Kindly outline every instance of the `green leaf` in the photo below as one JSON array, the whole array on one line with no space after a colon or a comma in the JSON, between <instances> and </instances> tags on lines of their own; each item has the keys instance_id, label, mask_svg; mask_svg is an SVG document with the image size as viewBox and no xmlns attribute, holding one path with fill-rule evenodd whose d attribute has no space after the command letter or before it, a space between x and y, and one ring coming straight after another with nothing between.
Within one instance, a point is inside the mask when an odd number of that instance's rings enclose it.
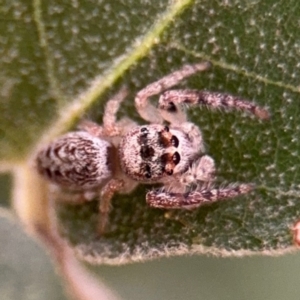
<instances>
[{"instance_id":1,"label":"green leaf","mask_svg":"<svg viewBox=\"0 0 300 300\"><path fill-rule=\"evenodd\" d=\"M141 186L133 194L114 197L110 221L110 230L102 239L97 238L95 228L99 217L96 201L81 206L57 205L61 233L75 246L80 256L92 262L118 263L141 260L166 255L177 255L187 253L209 253L227 255L284 253L293 249L291 227L299 217L299 145L298 88L299 67L298 58L300 49L298 23L300 5L296 0L281 1L194 1L162 1L137 3L133 1L100 1L96 3L72 1L66 5L56 1L42 3L36 0L30 6L21 1L4 4L2 8L0 43L5 45L5 56L0 62L1 101L0 106L3 116L0 121L1 130L0 157L4 161L21 161L32 155L32 149L75 125L77 120L83 116L101 122L104 103L123 84L130 88L130 95L119 113L142 123L134 108L134 95L144 86L188 62L211 61L214 66L209 72L198 74L182 83L183 87L229 92L270 108L271 120L264 122L238 112L223 112L197 108L189 111L190 120L202 129L208 154L215 159L218 171L218 185L235 182L253 182L259 187L251 194L232 200L207 206L191 211L168 212L147 207L144 198L147 188Z\"/></svg>"}]
</instances>

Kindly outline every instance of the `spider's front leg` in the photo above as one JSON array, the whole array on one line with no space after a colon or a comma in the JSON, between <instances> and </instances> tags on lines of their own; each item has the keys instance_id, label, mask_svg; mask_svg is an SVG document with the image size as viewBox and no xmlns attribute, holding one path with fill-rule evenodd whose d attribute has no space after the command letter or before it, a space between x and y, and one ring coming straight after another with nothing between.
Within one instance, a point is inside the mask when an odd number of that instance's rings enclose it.
<instances>
[{"instance_id":1,"label":"spider's front leg","mask_svg":"<svg viewBox=\"0 0 300 300\"><path fill-rule=\"evenodd\" d=\"M78 128L79 129L87 132L94 136L101 138L102 137L111 137L120 136L129 128L136 124L127 118L124 118L118 121L117 118L117 113L119 109L121 104L127 96L128 92L127 87L122 87L106 104L103 116L103 125L101 126L96 123L89 120L84 120L79 123Z\"/></svg>"},{"instance_id":2,"label":"spider's front leg","mask_svg":"<svg viewBox=\"0 0 300 300\"><path fill-rule=\"evenodd\" d=\"M147 203L152 207L170 209L190 209L198 207L206 203L230 199L249 192L253 189L253 184L246 184L234 185L222 188L211 188L211 185L215 178L215 164L213 159L209 155L204 155L199 159L183 174L179 178L179 182L185 187L186 192L176 190L176 186L170 190L167 189L163 190L154 190L147 193L146 198ZM195 191L190 189L196 186Z\"/></svg>"},{"instance_id":3,"label":"spider's front leg","mask_svg":"<svg viewBox=\"0 0 300 300\"><path fill-rule=\"evenodd\" d=\"M210 108L221 108L226 109L231 108L252 113L256 116L261 119L269 119L269 113L266 109L259 106L254 103L229 94L216 92L207 91L189 90L170 90L163 93L160 97L158 106L161 113L167 121L172 121L178 113L179 105L183 104L192 105L202 105L206 106Z\"/></svg>"},{"instance_id":4,"label":"spider's front leg","mask_svg":"<svg viewBox=\"0 0 300 300\"><path fill-rule=\"evenodd\" d=\"M230 186L225 188L211 189L202 189L189 192L185 193L175 193L166 191L158 190L154 190L147 193L146 198L146 202L152 207L166 209L193 209L205 204L222 200L226 200L245 194L249 193L253 188L253 184L239 184L241 185Z\"/></svg>"},{"instance_id":5,"label":"spider's front leg","mask_svg":"<svg viewBox=\"0 0 300 300\"><path fill-rule=\"evenodd\" d=\"M159 111L154 106L149 103L149 97L159 94L168 89L176 85L181 81L186 78L198 72L207 70L211 65L209 62L202 62L202 63L191 65L185 65L180 69L162 78L157 81L150 84L136 94L135 102L136 108L141 117L150 122L158 124L162 123L164 116L162 117ZM180 119L181 123L185 121L185 113L180 113L182 114L177 113L177 119Z\"/></svg>"}]
</instances>

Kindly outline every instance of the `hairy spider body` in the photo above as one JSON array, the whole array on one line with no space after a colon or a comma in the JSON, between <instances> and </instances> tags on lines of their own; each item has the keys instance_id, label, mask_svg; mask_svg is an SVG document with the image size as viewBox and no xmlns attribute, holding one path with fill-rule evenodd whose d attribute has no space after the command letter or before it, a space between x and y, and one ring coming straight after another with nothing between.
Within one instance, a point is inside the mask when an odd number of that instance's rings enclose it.
<instances>
[{"instance_id":1,"label":"hairy spider body","mask_svg":"<svg viewBox=\"0 0 300 300\"><path fill-rule=\"evenodd\" d=\"M194 146L193 141L189 138L188 134L177 128L171 128L167 126L156 124L137 127L127 133L122 139L119 149L121 166L124 172L133 179L142 182L161 182L165 178L171 175L180 174L187 170L192 162L199 156L200 149Z\"/></svg>"},{"instance_id":2,"label":"hairy spider body","mask_svg":"<svg viewBox=\"0 0 300 300\"><path fill-rule=\"evenodd\" d=\"M82 203L89 192L97 192L100 200L99 208L100 214L99 233L104 234L111 200L115 192L128 193L141 183L161 183L163 188L150 191L146 194L146 201L152 207L171 209L182 208L188 209L197 207L205 203L233 198L240 195L248 193L253 188L252 184L231 185L219 188L213 188L212 184L215 178L215 164L213 159L205 153L203 138L200 130L195 124L188 122L185 112L181 109L180 104L203 105L214 108L232 108L249 112L262 119L269 118L268 111L252 102L227 94L206 91L184 90L166 90L177 84L185 78L197 72L206 70L210 67L210 63L205 62L195 65L186 65L181 69L170 74L147 86L136 95L135 102L136 108L141 117L151 124L140 126L131 120L126 118L117 121L116 114L120 105L127 93L124 88L107 103L104 114L102 126L86 120L79 124L79 131L66 134L41 149L36 155L35 162L37 171L44 177L57 186L72 191L78 191L85 196L76 197L72 194L70 201L74 203ZM157 109L149 103L149 96L161 94Z\"/></svg>"},{"instance_id":3,"label":"hairy spider body","mask_svg":"<svg viewBox=\"0 0 300 300\"><path fill-rule=\"evenodd\" d=\"M104 184L109 179L112 177L111 161L109 159L111 144L105 140L97 138L86 132L79 131L77 132L71 132L64 135L51 143L51 144L40 150L36 160L39 173L52 182L69 189L76 190L85 190L92 189Z\"/></svg>"}]
</instances>

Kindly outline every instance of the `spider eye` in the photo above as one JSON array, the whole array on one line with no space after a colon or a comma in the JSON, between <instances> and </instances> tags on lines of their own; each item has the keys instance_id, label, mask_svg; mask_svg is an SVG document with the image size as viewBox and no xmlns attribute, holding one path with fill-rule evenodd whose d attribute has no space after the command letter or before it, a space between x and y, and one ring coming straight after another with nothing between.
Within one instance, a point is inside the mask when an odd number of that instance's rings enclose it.
<instances>
[{"instance_id":1,"label":"spider eye","mask_svg":"<svg viewBox=\"0 0 300 300\"><path fill-rule=\"evenodd\" d=\"M173 170L168 170L170 171L166 171L167 176L168 175L172 175L173 174Z\"/></svg>"},{"instance_id":2,"label":"spider eye","mask_svg":"<svg viewBox=\"0 0 300 300\"><path fill-rule=\"evenodd\" d=\"M171 139L172 146L176 147L177 148L179 144L179 141L177 137L173 135Z\"/></svg>"},{"instance_id":3,"label":"spider eye","mask_svg":"<svg viewBox=\"0 0 300 300\"><path fill-rule=\"evenodd\" d=\"M175 152L172 157L172 159L175 165L177 165L180 161L180 156L178 152Z\"/></svg>"}]
</instances>

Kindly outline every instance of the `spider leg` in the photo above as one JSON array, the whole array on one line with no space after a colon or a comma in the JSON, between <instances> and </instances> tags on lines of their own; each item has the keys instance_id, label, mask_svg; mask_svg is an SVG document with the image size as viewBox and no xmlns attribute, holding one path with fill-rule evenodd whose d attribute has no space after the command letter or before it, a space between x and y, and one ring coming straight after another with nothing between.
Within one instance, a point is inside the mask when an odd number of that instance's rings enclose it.
<instances>
[{"instance_id":1,"label":"spider leg","mask_svg":"<svg viewBox=\"0 0 300 300\"><path fill-rule=\"evenodd\" d=\"M198 160L183 174L182 175L180 180L184 185L189 186L193 184L197 184L201 183L201 186L203 186L207 187L214 181L215 177L215 172L216 172L214 160L209 156L208 155L204 155Z\"/></svg>"},{"instance_id":2,"label":"spider leg","mask_svg":"<svg viewBox=\"0 0 300 300\"><path fill-rule=\"evenodd\" d=\"M92 135L96 137L101 137L105 136L104 127L99 125L96 123L92 121L85 119L84 119L77 125L77 129L82 130L80 131L85 131Z\"/></svg>"},{"instance_id":3,"label":"spider leg","mask_svg":"<svg viewBox=\"0 0 300 300\"><path fill-rule=\"evenodd\" d=\"M103 127L107 129L113 128L117 122L117 120L116 116L121 104L124 100L128 94L128 89L124 86L107 102L105 109L103 117Z\"/></svg>"},{"instance_id":4,"label":"spider leg","mask_svg":"<svg viewBox=\"0 0 300 300\"><path fill-rule=\"evenodd\" d=\"M233 108L235 109L249 112L261 119L269 119L269 113L266 109L259 106L254 103L229 94L208 91L188 90L170 90L164 92L160 97L158 106L160 111L167 111L170 115L174 114L176 115L178 111L178 104L199 105L204 105L208 107L215 108Z\"/></svg>"},{"instance_id":5,"label":"spider leg","mask_svg":"<svg viewBox=\"0 0 300 300\"><path fill-rule=\"evenodd\" d=\"M162 123L163 120L158 110L153 106L149 102L149 97L159 94L165 90L168 89L177 84L184 79L200 71L205 71L212 65L208 62L203 62L198 64L192 65L184 65L181 69L174 72L150 84L136 94L135 102L136 108L141 117L148 121L152 123ZM180 117L184 120L186 116L182 115Z\"/></svg>"},{"instance_id":6,"label":"spider leg","mask_svg":"<svg viewBox=\"0 0 300 300\"><path fill-rule=\"evenodd\" d=\"M179 128L179 130L186 134L189 140L192 144L194 149L198 149L202 154L205 150L204 149L204 143L202 133L200 129L194 124L190 122L184 122L179 125L177 125L173 123L171 127L175 129Z\"/></svg>"},{"instance_id":7,"label":"spider leg","mask_svg":"<svg viewBox=\"0 0 300 300\"><path fill-rule=\"evenodd\" d=\"M146 203L152 207L167 209L189 209L196 208L204 204L213 202L221 200L227 200L250 192L253 188L253 184L241 184L239 185L230 187L215 189L208 189L196 190L191 192L183 193L176 193L158 190L149 191L146 195Z\"/></svg>"},{"instance_id":8,"label":"spider leg","mask_svg":"<svg viewBox=\"0 0 300 300\"><path fill-rule=\"evenodd\" d=\"M111 207L111 201L115 193L119 191L123 188L124 184L123 180L111 179L103 188L101 191L100 196L99 208L100 216L100 220L98 226L98 232L100 236L104 234L109 218L109 214Z\"/></svg>"},{"instance_id":9,"label":"spider leg","mask_svg":"<svg viewBox=\"0 0 300 300\"><path fill-rule=\"evenodd\" d=\"M124 131L132 127L135 123L128 118L124 118L117 122L117 113L119 109L122 102L126 97L129 91L123 86L107 103L105 109L103 117L103 127L94 122L86 119L80 122L78 126L78 129L85 131L89 133L94 136L101 137L110 137L121 136Z\"/></svg>"}]
</instances>

